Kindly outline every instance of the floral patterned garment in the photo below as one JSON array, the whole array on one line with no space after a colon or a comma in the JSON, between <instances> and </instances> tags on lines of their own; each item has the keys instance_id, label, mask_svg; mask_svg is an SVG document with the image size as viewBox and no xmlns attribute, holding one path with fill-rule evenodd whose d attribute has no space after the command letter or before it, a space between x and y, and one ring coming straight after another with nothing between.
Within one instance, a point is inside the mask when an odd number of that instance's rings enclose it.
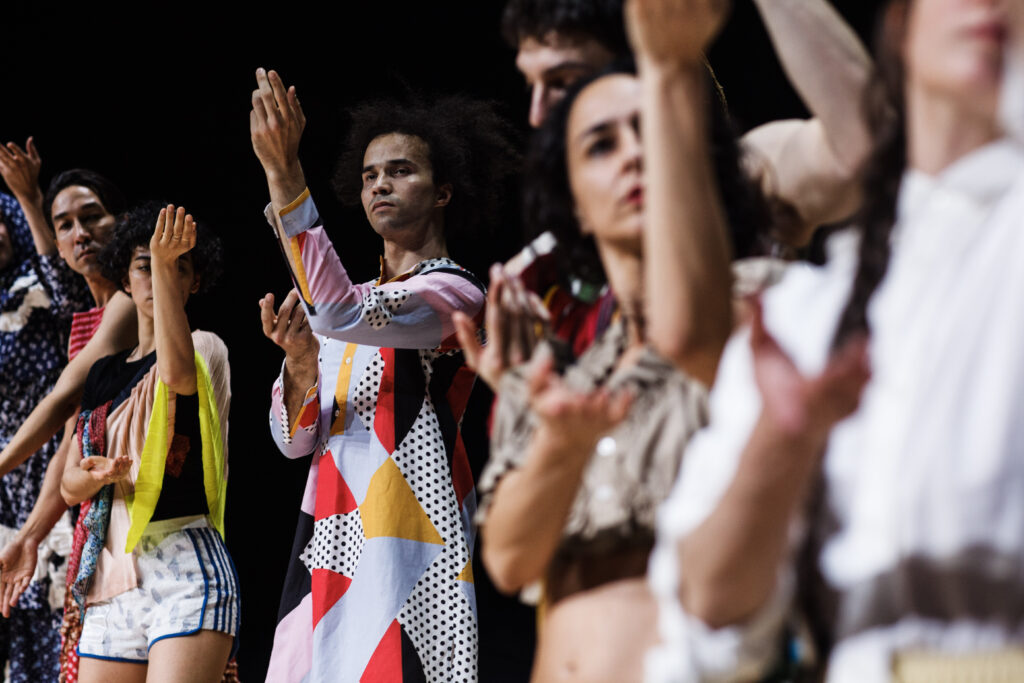
<instances>
[{"instance_id":1,"label":"floral patterned garment","mask_svg":"<svg viewBox=\"0 0 1024 683\"><path fill-rule=\"evenodd\" d=\"M68 269L58 256L40 256L35 253L30 230L16 199L0 193L0 219L6 225L13 253L11 261L0 273L0 447L5 446L36 405L51 389L65 363L69 327L73 312L87 308L90 297L83 281ZM49 600L50 580L44 578L32 583L21 597L15 609L17 615L0 630L0 668L9 663L11 682L52 680L56 669L58 647ZM40 490L47 466L59 443L55 436L26 462L0 479L0 525L8 536L24 524Z\"/></svg>"}]
</instances>

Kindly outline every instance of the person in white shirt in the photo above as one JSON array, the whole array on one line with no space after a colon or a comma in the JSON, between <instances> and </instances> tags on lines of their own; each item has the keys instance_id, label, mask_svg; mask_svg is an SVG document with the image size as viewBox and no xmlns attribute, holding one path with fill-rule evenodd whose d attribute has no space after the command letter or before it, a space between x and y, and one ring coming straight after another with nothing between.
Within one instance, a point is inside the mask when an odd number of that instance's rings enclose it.
<instances>
[{"instance_id":1,"label":"person in white shirt","mask_svg":"<svg viewBox=\"0 0 1024 683\"><path fill-rule=\"evenodd\" d=\"M1024 393L1024 268L1024 145L1006 135L998 117L1000 89L1010 38L1024 23L1010 12L1022 3L997 0L890 0L883 17L877 84L870 93L876 149L865 172L865 202L854 231L833 237L826 267L796 266L764 297L751 325L735 334L725 349L710 400L711 424L690 442L674 492L659 513L659 537L648 576L659 603L660 646L647 655L648 681L756 680L776 663L785 626L798 601L814 635L821 672L829 683L891 681L1024 680L1024 426L1019 413Z\"/></svg>"}]
</instances>

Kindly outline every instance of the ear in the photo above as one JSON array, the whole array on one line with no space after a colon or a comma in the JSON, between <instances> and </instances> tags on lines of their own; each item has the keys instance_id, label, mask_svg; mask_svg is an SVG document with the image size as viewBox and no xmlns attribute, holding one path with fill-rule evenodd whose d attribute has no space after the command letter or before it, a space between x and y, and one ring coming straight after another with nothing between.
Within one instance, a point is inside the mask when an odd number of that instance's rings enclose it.
<instances>
[{"instance_id":1,"label":"ear","mask_svg":"<svg viewBox=\"0 0 1024 683\"><path fill-rule=\"evenodd\" d=\"M122 279L121 283L123 291L130 296L131 294L130 279L126 274Z\"/></svg>"},{"instance_id":2,"label":"ear","mask_svg":"<svg viewBox=\"0 0 1024 683\"><path fill-rule=\"evenodd\" d=\"M195 274L193 280L192 284L189 290L190 294L195 294L199 291L201 284L201 278L199 274Z\"/></svg>"},{"instance_id":3,"label":"ear","mask_svg":"<svg viewBox=\"0 0 1024 683\"><path fill-rule=\"evenodd\" d=\"M452 197L453 191L452 185L449 182L437 188L437 200L435 203L435 208L442 208L448 205Z\"/></svg>"}]
</instances>

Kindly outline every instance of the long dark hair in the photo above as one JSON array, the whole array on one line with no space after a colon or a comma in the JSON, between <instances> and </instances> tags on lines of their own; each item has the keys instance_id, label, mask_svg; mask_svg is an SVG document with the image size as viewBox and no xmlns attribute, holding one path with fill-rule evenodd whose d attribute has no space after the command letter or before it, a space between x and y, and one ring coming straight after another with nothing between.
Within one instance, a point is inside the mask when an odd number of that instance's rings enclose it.
<instances>
[{"instance_id":1,"label":"long dark hair","mask_svg":"<svg viewBox=\"0 0 1024 683\"><path fill-rule=\"evenodd\" d=\"M534 134L527 157L524 185L524 218L528 239L547 231L553 233L562 249L568 266L566 274L590 283L604 283L605 275L592 236L583 234L576 217L574 201L569 182L566 139L569 114L578 94L596 80L612 74L636 75L635 66L629 61L616 63L604 70L573 85L563 100L551 111L542 127ZM759 234L766 232L770 221L767 205L758 187L741 165L741 152L737 136L715 81L709 77L709 127L712 163L726 214L734 258L756 254Z\"/></svg>"},{"instance_id":2,"label":"long dark hair","mask_svg":"<svg viewBox=\"0 0 1024 683\"><path fill-rule=\"evenodd\" d=\"M890 237L896 218L897 197L903 172L906 165L906 122L904 96L904 72L899 50L905 31L909 0L891 0L883 12L876 34L876 51L875 72L866 90L863 105L874 143L863 172L863 203L854 220L861 233L858 264L851 292L842 313L832 343L833 350L854 334L869 332L867 309L870 299L886 273L890 258Z\"/></svg>"}]
</instances>

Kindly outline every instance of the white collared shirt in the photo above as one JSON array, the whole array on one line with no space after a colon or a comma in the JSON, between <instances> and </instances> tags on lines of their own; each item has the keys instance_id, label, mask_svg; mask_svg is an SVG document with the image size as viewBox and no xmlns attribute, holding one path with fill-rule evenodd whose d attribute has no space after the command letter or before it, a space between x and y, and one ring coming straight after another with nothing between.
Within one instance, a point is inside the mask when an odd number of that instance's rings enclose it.
<instances>
[{"instance_id":1,"label":"white collared shirt","mask_svg":"<svg viewBox=\"0 0 1024 683\"><path fill-rule=\"evenodd\" d=\"M901 185L890 267L869 305L871 377L858 411L834 429L824 461L827 503L838 525L819 553L819 570L839 601L836 643L829 661L828 683L871 683L891 680L892 653L908 647L968 652L1024 643L1024 145L1006 139L976 150L934 177L908 171ZM708 516L731 481L761 407L753 377L748 330L736 333L726 349L711 398L711 423L688 446L681 475L659 518L659 542L651 561L650 582L659 599L662 645L648 656L649 681L731 680L759 669L778 651L778 630L791 605L794 580L793 567L782 568L776 594L746 626L712 631L685 614L677 600L676 542ZM765 325L805 375L821 372L857 265L856 236L842 233L832 240L827 267L796 266L764 297Z\"/></svg>"}]
</instances>

